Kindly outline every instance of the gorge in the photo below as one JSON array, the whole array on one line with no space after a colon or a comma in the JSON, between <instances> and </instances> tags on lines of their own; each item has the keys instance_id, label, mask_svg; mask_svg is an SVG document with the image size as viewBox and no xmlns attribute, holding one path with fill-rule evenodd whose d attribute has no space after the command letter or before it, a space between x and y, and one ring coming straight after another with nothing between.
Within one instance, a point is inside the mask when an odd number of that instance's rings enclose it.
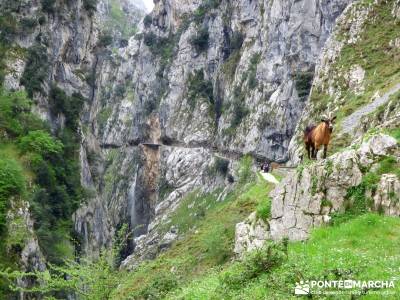
<instances>
[{"instance_id":1,"label":"gorge","mask_svg":"<svg viewBox=\"0 0 400 300\"><path fill-rule=\"evenodd\" d=\"M116 250L115 260L112 264L113 284L106 294L84 294L91 289L84 286L79 293L70 287L42 291L29 289L43 282L25 276L7 277L23 289L17 292L0 283L0 292L8 299L42 299L45 295L61 299L200 299L193 284L207 285L205 274L231 277L212 273L225 266L236 257L246 257L247 250L262 248L267 241L277 241L267 251L280 265L284 243L308 239L316 227L332 224L334 233L342 219L351 222L375 222L387 231L385 220L368 214L375 211L388 216L399 216L400 176L399 126L400 122L400 2L396 0L180 0L154 0L154 9L148 14L141 0L0 0L0 78L2 83L0 112L1 154L6 159L0 179L0 255L12 257L12 262L0 261L0 269L45 273L53 270L49 264L63 266L63 260L72 260L83 266L102 262L106 251ZM314 162L303 159L302 129L332 111L337 117L328 159ZM271 173L282 181L276 186L266 183L256 172L263 161L275 162L284 167ZM241 294L229 286L229 299L286 298L288 288L275 287L279 294ZM14 171L22 174L20 189L1 189L3 178L11 178ZM206 295L204 299L222 298L221 292ZM163 275L163 279L152 277L152 270ZM177 280L164 282L171 273ZM178 260L183 253L190 255L186 260ZM386 217L398 230L398 222ZM397 230L394 246L399 242Z\"/></svg>"}]
</instances>

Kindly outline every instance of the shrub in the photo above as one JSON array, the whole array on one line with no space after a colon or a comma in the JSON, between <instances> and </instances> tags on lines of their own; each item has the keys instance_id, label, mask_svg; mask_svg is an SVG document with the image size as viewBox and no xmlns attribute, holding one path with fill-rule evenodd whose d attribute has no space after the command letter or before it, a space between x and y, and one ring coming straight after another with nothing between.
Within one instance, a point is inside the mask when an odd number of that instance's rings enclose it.
<instances>
[{"instance_id":1,"label":"shrub","mask_svg":"<svg viewBox=\"0 0 400 300\"><path fill-rule=\"evenodd\" d=\"M210 227L208 234L204 236L201 240L203 246L206 252L208 257L212 258L218 265L226 262L232 255L232 248L228 247L230 246L231 240L234 236L234 229L226 226L225 224L215 224L211 229Z\"/></svg>"},{"instance_id":2,"label":"shrub","mask_svg":"<svg viewBox=\"0 0 400 300\"><path fill-rule=\"evenodd\" d=\"M40 15L39 19L38 20L39 25L44 25L46 22L46 17L44 15Z\"/></svg>"},{"instance_id":3,"label":"shrub","mask_svg":"<svg viewBox=\"0 0 400 300\"><path fill-rule=\"evenodd\" d=\"M240 159L239 177L239 182L240 184L244 184L250 181L251 180L253 180L253 174L252 169L253 159L250 157L252 156L245 156Z\"/></svg>"},{"instance_id":4,"label":"shrub","mask_svg":"<svg viewBox=\"0 0 400 300\"><path fill-rule=\"evenodd\" d=\"M332 202L331 201L324 198L324 199L321 200L321 208L324 207L328 207L332 208L333 206Z\"/></svg>"},{"instance_id":5,"label":"shrub","mask_svg":"<svg viewBox=\"0 0 400 300\"><path fill-rule=\"evenodd\" d=\"M256 209L256 214L257 218L267 221L271 216L271 201L268 197L267 199L261 201L258 205Z\"/></svg>"},{"instance_id":6,"label":"shrub","mask_svg":"<svg viewBox=\"0 0 400 300\"><path fill-rule=\"evenodd\" d=\"M49 101L51 108L52 113L56 115L62 112L66 118L66 125L70 128L74 130L77 128L80 114L82 110L85 99L82 95L78 93L74 93L70 96L67 96L66 93L55 85L54 84L51 88L49 96Z\"/></svg>"},{"instance_id":7,"label":"shrub","mask_svg":"<svg viewBox=\"0 0 400 300\"><path fill-rule=\"evenodd\" d=\"M0 35L1 46L3 47L7 47L7 43L10 42L18 30L18 25L15 19L12 14L5 14L0 16L0 26L1 30Z\"/></svg>"},{"instance_id":8,"label":"shrub","mask_svg":"<svg viewBox=\"0 0 400 300\"><path fill-rule=\"evenodd\" d=\"M143 105L144 113L145 116L148 116L156 110L159 104L159 103L156 99L152 98L151 99L147 99L147 101L145 101Z\"/></svg>"},{"instance_id":9,"label":"shrub","mask_svg":"<svg viewBox=\"0 0 400 300\"><path fill-rule=\"evenodd\" d=\"M143 38L144 43L149 49L153 55L157 56L161 56L162 61L161 62L162 66L162 70L164 68L172 57L173 55L173 50L176 42L177 36L172 35L166 38L160 37L158 37L155 33L151 32L150 33L146 33Z\"/></svg>"},{"instance_id":10,"label":"shrub","mask_svg":"<svg viewBox=\"0 0 400 300\"><path fill-rule=\"evenodd\" d=\"M287 248L287 243L281 243L279 244L266 244L263 248L254 251L247 255L242 263L239 263L220 275L219 280L222 286L224 286L229 289L240 289L247 283L253 279L256 278L262 274L271 272L275 268L280 266L286 259Z\"/></svg>"},{"instance_id":11,"label":"shrub","mask_svg":"<svg viewBox=\"0 0 400 300\"><path fill-rule=\"evenodd\" d=\"M208 28L206 27L202 27L190 40L190 42L195 49L199 52L202 52L208 49L209 43L209 35Z\"/></svg>"},{"instance_id":12,"label":"shrub","mask_svg":"<svg viewBox=\"0 0 400 300\"><path fill-rule=\"evenodd\" d=\"M248 81L248 85L249 89L253 89L257 86L258 82L257 78L256 77L258 63L260 62L261 55L258 53L253 55L250 61L250 64L247 75Z\"/></svg>"},{"instance_id":13,"label":"shrub","mask_svg":"<svg viewBox=\"0 0 400 300\"><path fill-rule=\"evenodd\" d=\"M196 10L193 15L194 21L196 24L200 24L203 20L207 12L207 10L204 5L200 5Z\"/></svg>"},{"instance_id":14,"label":"shrub","mask_svg":"<svg viewBox=\"0 0 400 300\"><path fill-rule=\"evenodd\" d=\"M24 133L25 129L29 126L33 128L40 126L40 122L37 117L33 116L30 112L31 102L27 98L25 92L22 91L10 93L4 92L0 89L0 130L6 131L6 136L11 137L16 137Z\"/></svg>"},{"instance_id":15,"label":"shrub","mask_svg":"<svg viewBox=\"0 0 400 300\"><path fill-rule=\"evenodd\" d=\"M152 49L153 47L154 49L157 45L159 40L156 34L152 32L148 33L146 33L143 38L143 41L146 46Z\"/></svg>"},{"instance_id":16,"label":"shrub","mask_svg":"<svg viewBox=\"0 0 400 300\"><path fill-rule=\"evenodd\" d=\"M53 156L44 159L37 155L32 161L32 169L36 175L35 182L38 186L31 202L31 208L32 214L35 220L35 228L39 239L39 243L48 261L52 263L61 263L60 256L60 251L64 251L68 240L69 233L72 229L71 216L83 199L84 195L84 191L80 184L80 177L75 175L80 173L76 150L77 145L76 141L72 142L67 140L66 135L60 137L64 143L64 150L61 155Z\"/></svg>"},{"instance_id":17,"label":"shrub","mask_svg":"<svg viewBox=\"0 0 400 300\"><path fill-rule=\"evenodd\" d=\"M144 17L143 24L144 22L144 27L147 28L151 26L152 22L152 17L151 15L147 15Z\"/></svg>"},{"instance_id":18,"label":"shrub","mask_svg":"<svg viewBox=\"0 0 400 300\"><path fill-rule=\"evenodd\" d=\"M52 14L55 12L55 8L54 8L56 0L41 0L42 8L43 11L47 13Z\"/></svg>"},{"instance_id":19,"label":"shrub","mask_svg":"<svg viewBox=\"0 0 400 300\"><path fill-rule=\"evenodd\" d=\"M239 126L244 118L248 115L249 111L244 102L240 101L235 101L233 104L233 117L231 121L231 128L235 128Z\"/></svg>"},{"instance_id":20,"label":"shrub","mask_svg":"<svg viewBox=\"0 0 400 300\"><path fill-rule=\"evenodd\" d=\"M107 122L110 117L112 113L112 111L111 107L105 107L100 111L98 115L97 120L100 130L104 130L105 126L106 126Z\"/></svg>"},{"instance_id":21,"label":"shrub","mask_svg":"<svg viewBox=\"0 0 400 300\"><path fill-rule=\"evenodd\" d=\"M29 280L29 282L40 282L40 285L29 286L26 290L27 294L31 295L35 293L39 293L47 299L56 299L53 297L45 297L56 294L60 298L60 295L77 294L81 295L82 299L99 300L106 299L110 299L110 295L113 289L117 288L122 276L126 275L124 271L115 271L110 261L113 256L112 251L104 251L98 260L92 261L82 259L79 263L72 260L65 260L60 267L53 264L49 264L47 270L42 272L38 271L28 272L23 272L17 271L11 272L8 270L4 271L0 271L0 275L10 283L10 288L15 292L22 289L15 284L21 280ZM61 299L65 299L67 296L61 296ZM68 248L67 244L61 247Z\"/></svg>"},{"instance_id":22,"label":"shrub","mask_svg":"<svg viewBox=\"0 0 400 300\"><path fill-rule=\"evenodd\" d=\"M317 193L318 189L318 176L314 175L313 175L311 179L312 186L311 189L311 195L313 196Z\"/></svg>"},{"instance_id":23,"label":"shrub","mask_svg":"<svg viewBox=\"0 0 400 300\"><path fill-rule=\"evenodd\" d=\"M10 159L0 158L0 234L4 231L6 223L6 214L8 206L8 198L11 196L16 196L22 194L24 190L25 186L25 181L23 176L22 169L16 161Z\"/></svg>"},{"instance_id":24,"label":"shrub","mask_svg":"<svg viewBox=\"0 0 400 300\"><path fill-rule=\"evenodd\" d=\"M176 278L173 273L167 273L165 274L160 274L154 278L152 280L149 284L144 286L136 295L140 299L160 299L166 296L168 292L178 287L178 282Z\"/></svg>"},{"instance_id":25,"label":"shrub","mask_svg":"<svg viewBox=\"0 0 400 300\"><path fill-rule=\"evenodd\" d=\"M240 32L238 31L233 33L231 38L230 39L230 44L229 42L230 49L231 54L233 52L241 49L244 39L244 35Z\"/></svg>"},{"instance_id":26,"label":"shrub","mask_svg":"<svg viewBox=\"0 0 400 300\"><path fill-rule=\"evenodd\" d=\"M20 81L22 85L24 85L29 97L33 98L33 94L36 92L43 92L42 84L48 75L49 65L46 47L38 44L33 46L28 49L26 65Z\"/></svg>"},{"instance_id":27,"label":"shrub","mask_svg":"<svg viewBox=\"0 0 400 300\"><path fill-rule=\"evenodd\" d=\"M71 115L79 115L79 111L83 98L78 93L68 97L60 90L53 90L53 98L48 100L51 105L53 100L60 101L55 109L67 110L68 119L65 128L56 132L58 139L52 136L48 127L30 111L31 103L23 92L6 93L0 90L0 126L1 136L7 136L7 142L12 146L16 144L22 152L27 154L23 159L29 169L34 175L34 187L31 199L31 212L35 222L34 227L39 239L39 243L48 261L60 263L60 256L71 252L68 237L72 229L71 215L77 208L84 195L79 176L80 170L78 157L79 143L79 136L74 129L69 128L71 121ZM24 188L21 189L21 179L24 175L18 166L0 158L1 171L0 178L0 210L5 211L7 204L8 196L17 196L23 193ZM4 165L11 167L5 169ZM5 215L0 213L0 218Z\"/></svg>"},{"instance_id":28,"label":"shrub","mask_svg":"<svg viewBox=\"0 0 400 300\"><path fill-rule=\"evenodd\" d=\"M232 81L234 76L239 62L241 58L241 54L239 50L236 50L238 51L234 51L229 57L228 60L224 63L223 68L223 73L227 75L228 79Z\"/></svg>"},{"instance_id":29,"label":"shrub","mask_svg":"<svg viewBox=\"0 0 400 300\"><path fill-rule=\"evenodd\" d=\"M333 213L332 224L336 225L341 223L346 222L356 216L361 215L369 211L369 210L373 204L372 199L366 196L366 192L369 190L374 191L376 188L380 178L376 173L370 172L363 176L362 182L358 186L350 187L347 191L345 198L345 210L346 211L334 214Z\"/></svg>"},{"instance_id":30,"label":"shrub","mask_svg":"<svg viewBox=\"0 0 400 300\"><path fill-rule=\"evenodd\" d=\"M92 71L88 72L85 76L85 80L89 86L93 88L94 87L95 87L96 80L96 76L94 72Z\"/></svg>"},{"instance_id":31,"label":"shrub","mask_svg":"<svg viewBox=\"0 0 400 300\"><path fill-rule=\"evenodd\" d=\"M123 98L126 92L126 88L124 84L118 84L115 88L114 92L115 96L122 98Z\"/></svg>"},{"instance_id":32,"label":"shrub","mask_svg":"<svg viewBox=\"0 0 400 300\"><path fill-rule=\"evenodd\" d=\"M296 89L298 93L299 99L303 100L309 95L312 85L312 81L314 76L314 72L300 72L302 73L298 73L295 77Z\"/></svg>"},{"instance_id":33,"label":"shrub","mask_svg":"<svg viewBox=\"0 0 400 300\"><path fill-rule=\"evenodd\" d=\"M398 142L399 144L400 142L400 128L396 128L392 130L391 129L390 133Z\"/></svg>"},{"instance_id":34,"label":"shrub","mask_svg":"<svg viewBox=\"0 0 400 300\"><path fill-rule=\"evenodd\" d=\"M203 70L199 70L189 77L188 89L189 89L188 93L188 97L190 105L192 108L194 107L196 102L196 98L202 98L206 99L212 104L214 103L213 94L213 86L211 81L209 80L205 80L204 78L204 74Z\"/></svg>"},{"instance_id":35,"label":"shrub","mask_svg":"<svg viewBox=\"0 0 400 300\"><path fill-rule=\"evenodd\" d=\"M96 11L97 5L97 0L83 0L83 6L89 13L89 15L91 15Z\"/></svg>"},{"instance_id":36,"label":"shrub","mask_svg":"<svg viewBox=\"0 0 400 300\"><path fill-rule=\"evenodd\" d=\"M398 163L396 158L392 156L386 156L388 157L384 157L379 163L378 170L377 168L376 173L380 175L384 174L393 173L397 175L400 175L400 164Z\"/></svg>"},{"instance_id":37,"label":"shrub","mask_svg":"<svg viewBox=\"0 0 400 300\"><path fill-rule=\"evenodd\" d=\"M56 181L56 176L55 172L51 167L43 158L38 155L39 156L32 156L31 159L31 167L34 172L36 176L36 183L40 186L45 187L49 190L53 189L56 185L57 179ZM43 193L40 198L41 198L42 203L45 203L48 198L48 195L44 189ZM39 191L38 194L42 194Z\"/></svg>"},{"instance_id":38,"label":"shrub","mask_svg":"<svg viewBox=\"0 0 400 300\"><path fill-rule=\"evenodd\" d=\"M165 176L161 176L158 183L158 190L159 198L163 200L167 196L172 192L174 191L174 187L165 179Z\"/></svg>"},{"instance_id":39,"label":"shrub","mask_svg":"<svg viewBox=\"0 0 400 300\"><path fill-rule=\"evenodd\" d=\"M0 160L0 197L5 198L15 195L19 195L23 192L25 183L24 178L22 173L22 169L18 163L14 160L2 158Z\"/></svg>"},{"instance_id":40,"label":"shrub","mask_svg":"<svg viewBox=\"0 0 400 300\"><path fill-rule=\"evenodd\" d=\"M63 144L59 141L55 139L48 133L39 129L38 131L31 131L25 136L21 138L19 145L20 148L23 153L32 152L39 154L44 157L49 157L52 155L60 154L63 148Z\"/></svg>"},{"instance_id":41,"label":"shrub","mask_svg":"<svg viewBox=\"0 0 400 300\"><path fill-rule=\"evenodd\" d=\"M237 86L234 90L233 100L232 105L232 117L230 126L230 130L234 130L239 126L241 122L247 115L250 112L245 103L245 95L241 87Z\"/></svg>"},{"instance_id":42,"label":"shrub","mask_svg":"<svg viewBox=\"0 0 400 300\"><path fill-rule=\"evenodd\" d=\"M214 165L214 170L218 173L224 176L226 176L229 169L229 160L223 158L217 157L216 157Z\"/></svg>"},{"instance_id":43,"label":"shrub","mask_svg":"<svg viewBox=\"0 0 400 300\"><path fill-rule=\"evenodd\" d=\"M8 65L7 60L7 55L14 35L16 31L16 27L15 22L11 16L8 17L4 16L0 16L0 29L1 27L0 34L0 87L4 81L5 76L7 72Z\"/></svg>"},{"instance_id":44,"label":"shrub","mask_svg":"<svg viewBox=\"0 0 400 300\"><path fill-rule=\"evenodd\" d=\"M221 2L221 0L204 0L203 2L197 9L194 13L194 21L198 24L200 24L203 20L206 14L209 10L218 8Z\"/></svg>"},{"instance_id":45,"label":"shrub","mask_svg":"<svg viewBox=\"0 0 400 300\"><path fill-rule=\"evenodd\" d=\"M104 48L112 44L113 40L113 38L111 34L107 33L103 33L101 34L100 34L97 45L100 47L104 47Z\"/></svg>"},{"instance_id":46,"label":"shrub","mask_svg":"<svg viewBox=\"0 0 400 300\"><path fill-rule=\"evenodd\" d=\"M20 22L21 26L21 29L22 33L31 33L36 29L34 28L38 25L38 21L34 18L22 18Z\"/></svg>"}]
</instances>

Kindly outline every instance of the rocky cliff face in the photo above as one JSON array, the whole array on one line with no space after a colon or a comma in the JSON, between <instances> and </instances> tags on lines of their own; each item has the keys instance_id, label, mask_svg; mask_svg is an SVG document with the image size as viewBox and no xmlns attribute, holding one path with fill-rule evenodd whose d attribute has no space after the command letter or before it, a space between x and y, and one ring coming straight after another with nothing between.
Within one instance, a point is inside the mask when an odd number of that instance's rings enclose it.
<instances>
[{"instance_id":1,"label":"rocky cliff face","mask_svg":"<svg viewBox=\"0 0 400 300\"><path fill-rule=\"evenodd\" d=\"M131 20L131 25L139 23L144 12L127 1L109 11L102 11L105 2L88 0L78 1L14 1L2 0L0 4L1 41L0 76L4 89L9 90L25 89L28 95L34 102L34 109L44 120L48 121L53 132L57 132L61 128L68 126L66 115L60 112L60 106L55 113L52 96L53 90L63 91L67 97L79 92L83 101L84 110L90 110L92 100L95 96L93 83L97 70L97 64L106 57L111 56L111 50L105 52L105 46L109 44L107 36L103 29L106 23L111 19L115 20L116 16L111 14L124 12L126 16L137 16ZM35 221L30 214L29 204L16 202L11 206L8 216L8 229L10 233L11 245L15 243L21 248L13 252L20 253L20 265L24 271L45 270L45 259L40 248L35 231ZM82 149L82 182L86 185L88 166L86 162L85 154ZM96 210L94 217L100 220L108 216L101 215L101 210ZM117 44L121 39L114 35L112 43ZM30 282L20 282L20 286L29 286ZM82 111L82 121L86 118ZM24 227L26 232L21 234Z\"/></svg>"},{"instance_id":2,"label":"rocky cliff face","mask_svg":"<svg viewBox=\"0 0 400 300\"><path fill-rule=\"evenodd\" d=\"M316 1L198 1L157 1L153 12L145 18L140 32L130 39L127 47L119 49L105 59L98 60L91 104L85 116L83 132L85 142L82 148L83 182L95 191L94 199L75 214L76 229L85 236L85 249L94 254L103 246L112 243L113 232L123 223L130 224L131 229L137 228L135 236L148 233L135 241L139 249L156 245L163 239L157 229L161 223L168 222L168 214L174 209L185 194L196 189L208 191L231 184L235 179L231 166L240 155L248 153L260 159L283 161L287 159L287 148L307 99L317 59L334 25L336 19L351 1L333 1L321 3ZM221 158L231 161L227 177L216 176L208 170Z\"/></svg>"},{"instance_id":3,"label":"rocky cliff face","mask_svg":"<svg viewBox=\"0 0 400 300\"><path fill-rule=\"evenodd\" d=\"M1 82L4 89L9 90L25 89L30 97L34 102L34 109L43 119L48 121L53 130L65 126L65 120L64 116L52 113L50 101L48 96L52 87L57 86L70 95L75 92L79 92L85 97L89 98L91 90L84 77L85 72L92 70L94 58L93 52L96 42L98 32L93 17L93 7L87 6L88 1L14 1L2 0L0 4L1 39L0 43L1 53L0 63ZM35 231L35 224L38 220L33 219L29 202L16 198L12 201L7 216L8 235L4 243L11 262L19 259L19 265L23 271L44 271L46 267L46 261ZM24 279L17 283L22 287L28 287L32 284L34 279ZM24 300L24 293L20 291L20 297ZM29 179L31 189L32 180Z\"/></svg>"},{"instance_id":4,"label":"rocky cliff face","mask_svg":"<svg viewBox=\"0 0 400 300\"><path fill-rule=\"evenodd\" d=\"M8 39L12 45L7 57L7 71L5 76L4 85L6 89L18 89L25 85L27 90L37 102L37 110L47 119L53 119L49 112L49 106L46 96L50 88L50 83L54 81L67 92L79 91L86 96L89 96L90 91L82 75L85 70L91 70L93 58L92 51L95 45L97 33L91 15L91 9L84 9L82 2L60 3L51 0L47 5L45 1L9 1L5 0L0 3L5 16L12 19L10 26L16 27L14 32L9 29ZM27 64L34 64L37 58L36 73L28 80L37 81L38 86L32 86L20 80ZM32 55L25 51L32 48ZM40 78L34 77L40 75Z\"/></svg>"}]
</instances>

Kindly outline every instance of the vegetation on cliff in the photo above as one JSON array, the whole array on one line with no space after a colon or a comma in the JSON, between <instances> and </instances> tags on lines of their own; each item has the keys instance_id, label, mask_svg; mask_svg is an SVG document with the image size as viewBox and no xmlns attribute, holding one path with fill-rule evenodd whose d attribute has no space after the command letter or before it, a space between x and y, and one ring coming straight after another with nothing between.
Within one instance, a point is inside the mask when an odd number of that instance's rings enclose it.
<instances>
[{"instance_id":1,"label":"vegetation on cliff","mask_svg":"<svg viewBox=\"0 0 400 300\"><path fill-rule=\"evenodd\" d=\"M18 257L24 246L24 240L11 238L18 232L8 231L8 224L13 221L6 218L6 212L13 202L14 206L21 201L29 201L35 222L34 228L42 250L49 262L62 263L66 257L74 258L74 252L71 216L85 196L85 192L80 184L79 171L77 144L78 138L74 132L68 127L58 131L53 135L48 125L31 112L32 102L24 92L7 92L0 90L0 140L1 144L0 149L1 156L0 165L0 218L1 238L0 249L1 253L6 253L0 260L0 267L17 267ZM15 240L15 244L5 243L6 240ZM11 260L5 258L10 256Z\"/></svg>"}]
</instances>

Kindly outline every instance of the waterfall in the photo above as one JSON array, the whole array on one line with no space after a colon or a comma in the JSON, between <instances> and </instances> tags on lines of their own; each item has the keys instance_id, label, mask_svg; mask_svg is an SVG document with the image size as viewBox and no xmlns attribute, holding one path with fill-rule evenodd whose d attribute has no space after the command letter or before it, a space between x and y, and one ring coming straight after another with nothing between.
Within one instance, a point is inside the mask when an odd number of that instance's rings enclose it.
<instances>
[{"instance_id":1,"label":"waterfall","mask_svg":"<svg viewBox=\"0 0 400 300\"><path fill-rule=\"evenodd\" d=\"M130 224L132 229L134 229L137 224L136 205L136 189L138 174L139 168L137 164L135 168L137 170L136 171L132 184L129 189L128 194L128 207L130 207Z\"/></svg>"}]
</instances>

